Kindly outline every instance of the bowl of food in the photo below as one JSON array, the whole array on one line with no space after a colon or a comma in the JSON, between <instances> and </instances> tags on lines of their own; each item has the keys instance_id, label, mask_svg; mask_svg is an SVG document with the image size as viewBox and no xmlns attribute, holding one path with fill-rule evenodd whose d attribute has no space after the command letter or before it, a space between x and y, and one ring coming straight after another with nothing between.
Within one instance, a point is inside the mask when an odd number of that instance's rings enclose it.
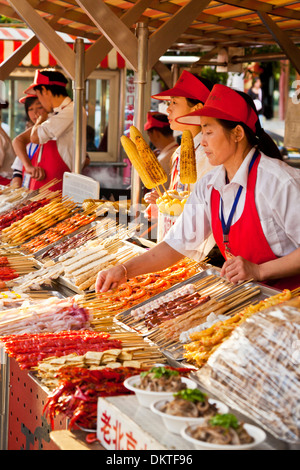
<instances>
[{"instance_id":1,"label":"bowl of food","mask_svg":"<svg viewBox=\"0 0 300 470\"><path fill-rule=\"evenodd\" d=\"M208 397L207 395L197 388L192 389L188 388L175 392L172 397L156 401L150 407L152 411L161 417L167 429L171 432L176 434L180 434L182 429L189 424L202 423L206 417L211 417L219 413L224 413L228 412L228 408L225 404Z\"/></svg>"},{"instance_id":2,"label":"bowl of food","mask_svg":"<svg viewBox=\"0 0 300 470\"><path fill-rule=\"evenodd\" d=\"M192 389L197 387L196 382L182 375L181 371L170 367L159 366L151 368L149 371L142 372L140 375L136 375L128 378L124 381L124 386L130 391L134 392L140 405L150 408L150 405L157 400L172 397L173 393L186 388Z\"/></svg>"},{"instance_id":3,"label":"bowl of food","mask_svg":"<svg viewBox=\"0 0 300 470\"><path fill-rule=\"evenodd\" d=\"M210 418L206 418L202 424L192 424L187 426L181 430L181 434L184 439L193 444L196 449L219 450L247 450L260 444L265 440L266 436L265 432L261 429L251 424L239 421L236 416L230 413L223 414L218 414Z\"/></svg>"}]
</instances>

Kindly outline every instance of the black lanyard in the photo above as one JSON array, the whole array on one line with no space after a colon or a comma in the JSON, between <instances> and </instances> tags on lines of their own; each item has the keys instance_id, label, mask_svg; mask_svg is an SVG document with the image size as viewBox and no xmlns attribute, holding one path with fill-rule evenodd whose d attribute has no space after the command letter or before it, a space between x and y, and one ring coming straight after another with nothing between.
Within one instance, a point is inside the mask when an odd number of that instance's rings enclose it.
<instances>
[{"instance_id":1,"label":"black lanyard","mask_svg":"<svg viewBox=\"0 0 300 470\"><path fill-rule=\"evenodd\" d=\"M225 222L223 211L223 201L221 196L220 199L220 204L221 220L223 236L223 242L225 246L226 251L229 251L229 234L232 222L233 217L236 210L237 205L241 195L243 187L240 185L234 200L229 216L227 222ZM255 161L259 154L259 150L256 150L251 160L249 167L248 176L252 168Z\"/></svg>"}]
</instances>

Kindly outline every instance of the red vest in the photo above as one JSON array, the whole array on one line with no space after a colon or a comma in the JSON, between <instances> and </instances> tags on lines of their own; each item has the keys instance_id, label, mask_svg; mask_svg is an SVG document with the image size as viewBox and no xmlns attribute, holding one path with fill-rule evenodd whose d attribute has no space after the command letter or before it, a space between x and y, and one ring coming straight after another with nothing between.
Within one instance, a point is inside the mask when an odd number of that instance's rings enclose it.
<instances>
[{"instance_id":1,"label":"red vest","mask_svg":"<svg viewBox=\"0 0 300 470\"><path fill-rule=\"evenodd\" d=\"M231 226L228 239L231 254L235 256L240 256L247 260L256 264L261 264L278 258L271 249L262 229L255 202L255 190L257 175L257 170L260 159L260 154L256 159L248 176L247 189L244 209L242 214L238 220ZM226 260L225 248L223 241L223 235L222 226L219 214L220 202L220 195L218 191L213 189L211 196L211 211L212 229L215 240L221 252ZM300 275L296 275L276 280L269 280L264 283L268 285L281 290L286 289L294 289L300 286Z\"/></svg>"},{"instance_id":2,"label":"red vest","mask_svg":"<svg viewBox=\"0 0 300 470\"><path fill-rule=\"evenodd\" d=\"M42 145L42 150L40 145L32 158L31 162L33 166L38 166L42 167L45 171L46 176L44 180L40 181L31 178L30 182L29 189L33 190L38 189L55 178L61 180L60 182L50 187L51 191L62 190L63 176L64 172L70 172L69 168L63 160L58 152L57 145L55 140L51 140L46 143ZM40 155L40 149L42 153L40 161L38 162Z\"/></svg>"}]
</instances>

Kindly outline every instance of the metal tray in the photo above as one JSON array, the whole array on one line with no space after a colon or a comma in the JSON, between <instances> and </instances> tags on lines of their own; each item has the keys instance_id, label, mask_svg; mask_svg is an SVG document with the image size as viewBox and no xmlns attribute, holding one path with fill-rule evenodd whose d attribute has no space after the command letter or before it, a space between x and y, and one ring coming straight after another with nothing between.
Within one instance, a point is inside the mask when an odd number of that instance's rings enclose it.
<instances>
[{"instance_id":1,"label":"metal tray","mask_svg":"<svg viewBox=\"0 0 300 470\"><path fill-rule=\"evenodd\" d=\"M144 305L155 299L159 298L172 291L186 284L194 283L211 275L220 276L220 269L213 267L195 275L189 279L182 282L146 301L126 311L115 316L117 320L125 324L131 317L131 310L139 306ZM178 343L171 344L167 347L164 346L157 342L157 346L159 346L161 351L170 363L177 367L182 365L184 348L178 348ZM244 285L247 290L257 286L260 290L259 294L255 295L251 300L251 302L256 302L277 294L279 291L259 283L250 282ZM128 326L131 330L139 333L145 337L155 333L156 329L148 330L142 321L137 323L137 327L132 321ZM188 364L186 364L187 367L192 367ZM240 308L243 308L242 303Z\"/></svg>"}]
</instances>

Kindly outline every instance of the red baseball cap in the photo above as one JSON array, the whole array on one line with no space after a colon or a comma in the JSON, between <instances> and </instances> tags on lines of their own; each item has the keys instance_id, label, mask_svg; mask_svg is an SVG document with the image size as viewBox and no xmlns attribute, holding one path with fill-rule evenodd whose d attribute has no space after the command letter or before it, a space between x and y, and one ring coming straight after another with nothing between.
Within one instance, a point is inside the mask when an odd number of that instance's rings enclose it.
<instances>
[{"instance_id":1,"label":"red baseball cap","mask_svg":"<svg viewBox=\"0 0 300 470\"><path fill-rule=\"evenodd\" d=\"M58 81L51 81L50 78L38 70L37 70L35 74L34 82L23 92L26 94L36 94L34 88L35 87L39 85L56 85L66 87L66 83Z\"/></svg>"},{"instance_id":2,"label":"red baseball cap","mask_svg":"<svg viewBox=\"0 0 300 470\"><path fill-rule=\"evenodd\" d=\"M199 109L187 115L178 117L176 121L180 123L191 125L200 125L200 117L203 116L212 117L218 119L222 119L231 121L242 122L248 126L252 131L256 133L256 127L255 125L258 119L258 115L246 100L235 90L225 85L217 84L213 88L202 109Z\"/></svg>"},{"instance_id":3,"label":"red baseball cap","mask_svg":"<svg viewBox=\"0 0 300 470\"><path fill-rule=\"evenodd\" d=\"M155 127L157 128L161 128L168 127L170 126L167 115L162 113L156 112L148 112L147 115L147 120L144 126L145 131ZM158 119L161 117L162 119L166 118L166 121Z\"/></svg>"},{"instance_id":4,"label":"red baseball cap","mask_svg":"<svg viewBox=\"0 0 300 470\"><path fill-rule=\"evenodd\" d=\"M19 99L19 103L24 104L28 98L36 98L37 100L37 96L32 94L27 94L27 95L22 97Z\"/></svg>"},{"instance_id":5,"label":"red baseball cap","mask_svg":"<svg viewBox=\"0 0 300 470\"><path fill-rule=\"evenodd\" d=\"M164 100L169 100L175 96L188 98L193 99L200 101L204 103L209 95L210 91L207 87L201 80L191 73L187 71L183 71L173 88L152 96L153 99Z\"/></svg>"}]
</instances>

